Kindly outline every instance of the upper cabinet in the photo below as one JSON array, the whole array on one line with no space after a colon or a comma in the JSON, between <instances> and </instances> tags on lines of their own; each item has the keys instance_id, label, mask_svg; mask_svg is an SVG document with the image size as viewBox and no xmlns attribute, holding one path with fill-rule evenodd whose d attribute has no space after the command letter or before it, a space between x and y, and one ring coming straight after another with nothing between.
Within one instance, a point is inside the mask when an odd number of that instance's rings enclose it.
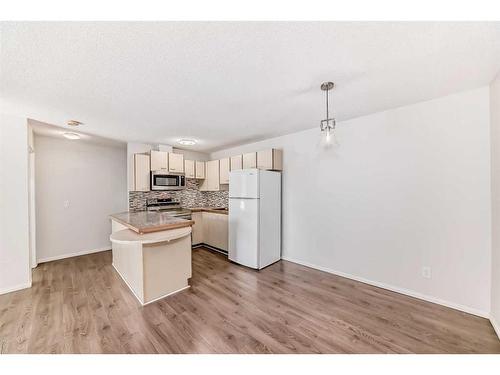
<instances>
[{"instance_id":1,"label":"upper cabinet","mask_svg":"<svg viewBox=\"0 0 500 375\"><path fill-rule=\"evenodd\" d=\"M152 171L159 171L161 170L168 171L168 154L167 152L151 150L150 153L151 158L150 169Z\"/></svg>"},{"instance_id":2,"label":"upper cabinet","mask_svg":"<svg viewBox=\"0 0 500 375\"><path fill-rule=\"evenodd\" d=\"M150 191L150 156L146 154L134 154L134 184L133 191Z\"/></svg>"},{"instance_id":3,"label":"upper cabinet","mask_svg":"<svg viewBox=\"0 0 500 375\"><path fill-rule=\"evenodd\" d=\"M207 164L203 161L195 161L195 178L198 179L205 179L205 164Z\"/></svg>"},{"instance_id":4,"label":"upper cabinet","mask_svg":"<svg viewBox=\"0 0 500 375\"><path fill-rule=\"evenodd\" d=\"M170 152L169 154L168 152L168 171L172 173L184 173L184 155L182 154L174 153Z\"/></svg>"},{"instance_id":5,"label":"upper cabinet","mask_svg":"<svg viewBox=\"0 0 500 375\"><path fill-rule=\"evenodd\" d=\"M195 178L195 161L191 160L186 160L184 161L184 165L185 177L188 178Z\"/></svg>"},{"instance_id":6,"label":"upper cabinet","mask_svg":"<svg viewBox=\"0 0 500 375\"><path fill-rule=\"evenodd\" d=\"M205 169L205 178L200 187L200 191L220 191L220 177L219 160L214 160L212 161L207 161L205 164L206 168Z\"/></svg>"},{"instance_id":7,"label":"upper cabinet","mask_svg":"<svg viewBox=\"0 0 500 375\"><path fill-rule=\"evenodd\" d=\"M242 155L243 163L243 169L256 168L257 166L257 153L255 152L251 152L253 153L247 153Z\"/></svg>"},{"instance_id":8,"label":"upper cabinet","mask_svg":"<svg viewBox=\"0 0 500 375\"><path fill-rule=\"evenodd\" d=\"M232 156L230 159L230 169L231 171L235 170L239 170L243 168L243 157L242 155L238 155L236 156Z\"/></svg>"},{"instance_id":9,"label":"upper cabinet","mask_svg":"<svg viewBox=\"0 0 500 375\"><path fill-rule=\"evenodd\" d=\"M130 186L135 191L150 191L150 171L159 171L165 174L184 174L186 178L204 180L200 187L200 191L216 191L228 189L230 171L244 169L256 168L267 170L282 171L283 167L282 155L282 151L277 149L270 149L257 152L247 153L217 160L207 161L184 160L184 155L177 153L152 150L148 153L140 153L134 154L134 174Z\"/></svg>"},{"instance_id":10,"label":"upper cabinet","mask_svg":"<svg viewBox=\"0 0 500 375\"><path fill-rule=\"evenodd\" d=\"M224 158L219 160L220 176L219 175L220 183L221 184L229 184L230 161L230 159L228 158Z\"/></svg>"},{"instance_id":11,"label":"upper cabinet","mask_svg":"<svg viewBox=\"0 0 500 375\"><path fill-rule=\"evenodd\" d=\"M257 152L257 168L260 169L280 171L283 169L282 164L282 151L275 149L270 149Z\"/></svg>"}]
</instances>

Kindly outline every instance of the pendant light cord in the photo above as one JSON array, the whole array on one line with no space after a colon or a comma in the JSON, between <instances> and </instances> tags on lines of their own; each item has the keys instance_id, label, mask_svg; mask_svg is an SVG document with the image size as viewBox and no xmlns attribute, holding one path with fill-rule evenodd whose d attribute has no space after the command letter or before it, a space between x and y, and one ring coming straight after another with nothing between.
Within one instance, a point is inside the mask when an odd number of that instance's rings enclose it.
<instances>
[{"instance_id":1,"label":"pendant light cord","mask_svg":"<svg viewBox=\"0 0 500 375\"><path fill-rule=\"evenodd\" d=\"M328 121L329 115L329 102L328 104L329 100L328 101L329 97L329 89L327 89L326 92L326 118Z\"/></svg>"}]
</instances>

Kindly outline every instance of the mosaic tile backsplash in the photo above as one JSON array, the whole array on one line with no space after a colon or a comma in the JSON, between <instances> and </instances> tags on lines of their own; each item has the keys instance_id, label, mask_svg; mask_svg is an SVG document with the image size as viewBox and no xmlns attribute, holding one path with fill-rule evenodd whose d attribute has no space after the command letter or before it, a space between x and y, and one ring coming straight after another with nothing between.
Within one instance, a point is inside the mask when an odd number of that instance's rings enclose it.
<instances>
[{"instance_id":1,"label":"mosaic tile backsplash","mask_svg":"<svg viewBox=\"0 0 500 375\"><path fill-rule=\"evenodd\" d=\"M199 207L228 207L228 191L201 192L199 188L201 181L193 179L186 179L186 189L175 191L155 191L145 192L133 191L129 192L129 210L142 210L146 209L146 203L148 199L171 198L176 201L179 201L182 207L188 208Z\"/></svg>"}]
</instances>

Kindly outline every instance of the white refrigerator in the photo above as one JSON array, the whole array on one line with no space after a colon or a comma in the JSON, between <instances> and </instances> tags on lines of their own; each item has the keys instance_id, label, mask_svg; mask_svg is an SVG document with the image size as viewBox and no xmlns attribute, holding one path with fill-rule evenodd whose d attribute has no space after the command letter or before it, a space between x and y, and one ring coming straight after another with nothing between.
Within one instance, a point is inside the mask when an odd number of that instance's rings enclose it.
<instances>
[{"instance_id":1,"label":"white refrigerator","mask_svg":"<svg viewBox=\"0 0 500 375\"><path fill-rule=\"evenodd\" d=\"M230 260L239 264L256 269L261 269L281 259L281 173L277 172L254 169L244 169L230 172L229 185L229 248L228 255Z\"/></svg>"}]
</instances>

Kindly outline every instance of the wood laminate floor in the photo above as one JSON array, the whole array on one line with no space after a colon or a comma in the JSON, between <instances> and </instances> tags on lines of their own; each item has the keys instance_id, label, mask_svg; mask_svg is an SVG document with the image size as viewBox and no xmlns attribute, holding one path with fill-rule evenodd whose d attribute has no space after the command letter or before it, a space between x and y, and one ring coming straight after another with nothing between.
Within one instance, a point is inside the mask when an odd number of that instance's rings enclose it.
<instances>
[{"instance_id":1,"label":"wood laminate floor","mask_svg":"<svg viewBox=\"0 0 500 375\"><path fill-rule=\"evenodd\" d=\"M500 343L488 320L382 289L284 261L279 262L259 272L229 263L225 257L202 248L193 251L193 275L189 289L142 308L111 265L111 251L40 264L34 271L32 288L0 296L0 353L500 353Z\"/></svg>"}]
</instances>

